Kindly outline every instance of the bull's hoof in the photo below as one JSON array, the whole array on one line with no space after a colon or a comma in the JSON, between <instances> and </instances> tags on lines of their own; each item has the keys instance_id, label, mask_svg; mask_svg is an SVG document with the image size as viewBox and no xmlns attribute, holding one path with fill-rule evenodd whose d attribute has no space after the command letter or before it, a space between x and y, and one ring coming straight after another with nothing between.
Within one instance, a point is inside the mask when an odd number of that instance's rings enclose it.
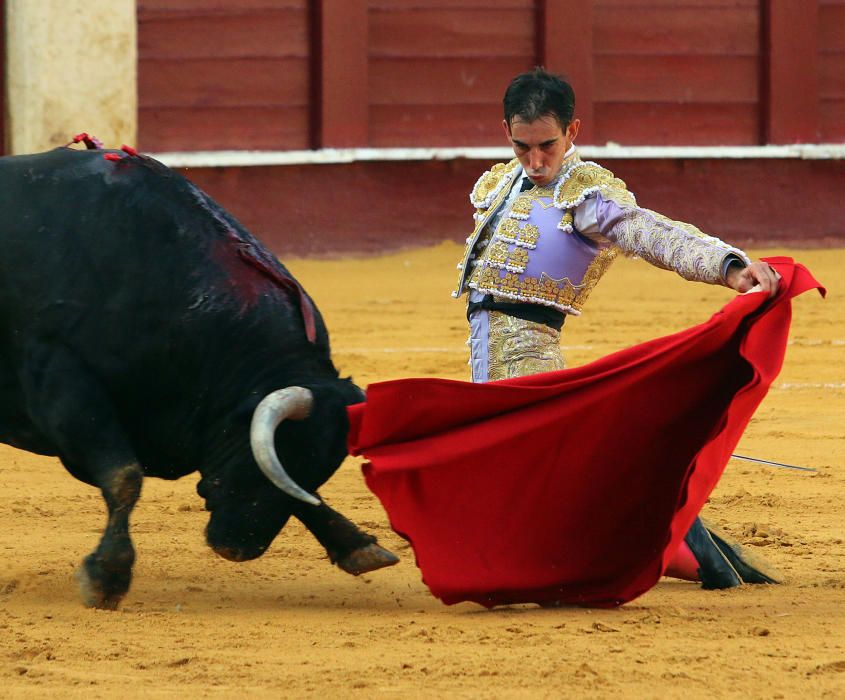
<instances>
[{"instance_id":1,"label":"bull's hoof","mask_svg":"<svg viewBox=\"0 0 845 700\"><path fill-rule=\"evenodd\" d=\"M336 562L339 567L346 572L356 576L397 564L400 560L397 556L374 543L355 550Z\"/></svg>"},{"instance_id":2,"label":"bull's hoof","mask_svg":"<svg viewBox=\"0 0 845 700\"><path fill-rule=\"evenodd\" d=\"M103 568L95 555L91 554L86 557L76 572L76 579L78 583L83 604L89 607L107 610L116 610L129 588L131 577L131 571L117 573L108 571Z\"/></svg>"}]
</instances>

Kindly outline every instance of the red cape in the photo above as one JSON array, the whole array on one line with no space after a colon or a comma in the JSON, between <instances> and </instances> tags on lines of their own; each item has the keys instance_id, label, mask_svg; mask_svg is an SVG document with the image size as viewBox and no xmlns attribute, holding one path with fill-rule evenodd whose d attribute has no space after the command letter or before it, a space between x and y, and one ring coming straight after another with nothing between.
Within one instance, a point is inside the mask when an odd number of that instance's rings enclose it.
<instances>
[{"instance_id":1,"label":"red cape","mask_svg":"<svg viewBox=\"0 0 845 700\"><path fill-rule=\"evenodd\" d=\"M744 429L782 365L791 317L791 298L819 285L806 268L785 257L766 259L782 276L779 292L772 301L761 292L738 296L707 322L684 331L622 350L585 366L485 384L436 379L408 379L372 384L365 403L350 407L350 452L369 459L363 468L368 486L379 497L395 530L412 544L423 579L434 595L448 604L471 600L488 607L502 604L557 601L578 605L615 606L634 599L654 586L720 477Z\"/></svg>"}]
</instances>

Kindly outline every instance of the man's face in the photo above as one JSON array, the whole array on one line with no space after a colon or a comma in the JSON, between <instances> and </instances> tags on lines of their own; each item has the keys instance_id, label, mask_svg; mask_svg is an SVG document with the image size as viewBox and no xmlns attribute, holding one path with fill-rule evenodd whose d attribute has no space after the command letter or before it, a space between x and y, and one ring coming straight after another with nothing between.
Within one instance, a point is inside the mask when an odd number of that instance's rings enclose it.
<instances>
[{"instance_id":1,"label":"man's face","mask_svg":"<svg viewBox=\"0 0 845 700\"><path fill-rule=\"evenodd\" d=\"M577 134L581 121L575 118L564 130L554 115L545 115L532 122L523 121L519 116L515 117L510 124L503 120L503 126L507 137L511 143L515 154L531 180L536 185L543 186L552 181L560 170L565 156Z\"/></svg>"}]
</instances>

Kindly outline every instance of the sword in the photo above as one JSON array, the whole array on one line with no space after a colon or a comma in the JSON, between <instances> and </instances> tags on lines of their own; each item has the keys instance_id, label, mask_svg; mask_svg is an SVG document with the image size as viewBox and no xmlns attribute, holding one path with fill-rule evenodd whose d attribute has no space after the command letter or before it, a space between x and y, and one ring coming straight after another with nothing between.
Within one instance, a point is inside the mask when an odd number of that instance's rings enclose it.
<instances>
[{"instance_id":1,"label":"sword","mask_svg":"<svg viewBox=\"0 0 845 700\"><path fill-rule=\"evenodd\" d=\"M736 454L732 454L730 458L759 463L771 466L796 470L811 472L817 472L817 468L812 468L788 464L772 461L751 457Z\"/></svg>"}]
</instances>

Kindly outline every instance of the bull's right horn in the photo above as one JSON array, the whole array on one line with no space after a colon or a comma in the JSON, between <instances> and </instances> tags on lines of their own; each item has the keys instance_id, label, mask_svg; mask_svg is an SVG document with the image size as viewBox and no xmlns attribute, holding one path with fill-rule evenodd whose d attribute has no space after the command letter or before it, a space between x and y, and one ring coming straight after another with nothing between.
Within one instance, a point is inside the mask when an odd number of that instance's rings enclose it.
<instances>
[{"instance_id":1,"label":"bull's right horn","mask_svg":"<svg viewBox=\"0 0 845 700\"><path fill-rule=\"evenodd\" d=\"M308 416L313 405L313 395L311 391L302 387L294 386L275 391L267 395L254 410L250 432L250 441L254 457L263 474L277 487L290 496L315 506L319 506L320 502L317 498L303 489L291 479L280 462L275 447L275 430L284 419L301 420Z\"/></svg>"}]
</instances>

